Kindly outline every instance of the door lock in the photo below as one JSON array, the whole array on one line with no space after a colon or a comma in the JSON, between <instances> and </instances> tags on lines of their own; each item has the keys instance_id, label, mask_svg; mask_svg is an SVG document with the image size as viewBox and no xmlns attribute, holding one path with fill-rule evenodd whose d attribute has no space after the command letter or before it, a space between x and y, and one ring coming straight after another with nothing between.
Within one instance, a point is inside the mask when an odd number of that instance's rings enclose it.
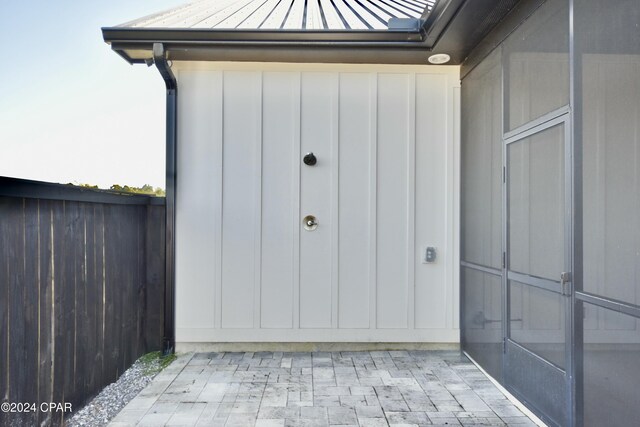
<instances>
[{"instance_id":1,"label":"door lock","mask_svg":"<svg viewBox=\"0 0 640 427\"><path fill-rule=\"evenodd\" d=\"M318 222L316 217L312 215L308 215L303 218L303 223L305 230L310 231L311 231L315 230L318 226Z\"/></svg>"},{"instance_id":2,"label":"door lock","mask_svg":"<svg viewBox=\"0 0 640 427\"><path fill-rule=\"evenodd\" d=\"M571 295L570 283L571 281L571 273L569 272L562 272L561 274L560 281L562 288L562 294L565 295Z\"/></svg>"}]
</instances>

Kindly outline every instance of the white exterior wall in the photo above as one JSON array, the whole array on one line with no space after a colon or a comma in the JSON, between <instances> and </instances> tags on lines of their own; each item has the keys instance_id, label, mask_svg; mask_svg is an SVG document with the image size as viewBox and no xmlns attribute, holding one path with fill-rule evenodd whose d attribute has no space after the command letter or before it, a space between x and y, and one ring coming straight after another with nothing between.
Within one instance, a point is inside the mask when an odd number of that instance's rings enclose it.
<instances>
[{"instance_id":1,"label":"white exterior wall","mask_svg":"<svg viewBox=\"0 0 640 427\"><path fill-rule=\"evenodd\" d=\"M459 67L182 62L174 64L179 86L176 258L176 342L458 342L458 187ZM318 218L320 227L311 232L304 230L301 219L310 213ZM438 247L436 264L422 264L425 246ZM318 156L317 166L304 166L302 156L311 150Z\"/></svg>"}]
</instances>

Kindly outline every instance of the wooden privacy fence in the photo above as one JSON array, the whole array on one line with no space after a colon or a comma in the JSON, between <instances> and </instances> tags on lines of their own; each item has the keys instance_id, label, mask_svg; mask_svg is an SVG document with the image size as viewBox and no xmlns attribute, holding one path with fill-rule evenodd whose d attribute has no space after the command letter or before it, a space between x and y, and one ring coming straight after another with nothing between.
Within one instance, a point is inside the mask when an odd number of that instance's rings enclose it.
<instances>
[{"instance_id":1,"label":"wooden privacy fence","mask_svg":"<svg viewBox=\"0 0 640 427\"><path fill-rule=\"evenodd\" d=\"M67 186L6 178L0 178L0 403L9 403L19 410L18 404L35 404L35 412L5 412L6 404L0 414L0 425L60 425L72 414L57 410L43 410L42 402L69 403L76 409L114 380L142 354L161 348L163 332L164 292L164 198L124 195Z\"/></svg>"}]
</instances>

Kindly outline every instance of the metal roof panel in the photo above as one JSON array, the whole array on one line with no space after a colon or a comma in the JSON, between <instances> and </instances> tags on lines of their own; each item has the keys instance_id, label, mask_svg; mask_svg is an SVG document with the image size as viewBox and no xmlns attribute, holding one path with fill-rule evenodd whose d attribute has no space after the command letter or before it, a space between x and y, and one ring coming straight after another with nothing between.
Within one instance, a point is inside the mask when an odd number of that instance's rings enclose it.
<instances>
[{"instance_id":1,"label":"metal roof panel","mask_svg":"<svg viewBox=\"0 0 640 427\"><path fill-rule=\"evenodd\" d=\"M229 29L247 29L328 30L361 29L388 29L388 19L393 17L406 18L420 18L424 11L432 8L436 0L198 0L169 10L135 20L118 26L122 28Z\"/></svg>"},{"instance_id":2,"label":"metal roof panel","mask_svg":"<svg viewBox=\"0 0 640 427\"><path fill-rule=\"evenodd\" d=\"M327 23L327 28L345 29L347 28L344 23L345 22L341 16L331 3L331 0L318 0L319 6Z\"/></svg>"}]
</instances>

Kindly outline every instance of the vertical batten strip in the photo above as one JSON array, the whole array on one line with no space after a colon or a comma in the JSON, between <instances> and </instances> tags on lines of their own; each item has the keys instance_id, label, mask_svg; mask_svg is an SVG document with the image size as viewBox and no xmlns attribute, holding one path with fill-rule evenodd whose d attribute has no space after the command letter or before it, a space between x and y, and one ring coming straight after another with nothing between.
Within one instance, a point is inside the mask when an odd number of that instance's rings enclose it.
<instances>
[{"instance_id":1,"label":"vertical batten strip","mask_svg":"<svg viewBox=\"0 0 640 427\"><path fill-rule=\"evenodd\" d=\"M452 244L452 235L449 229L452 225L453 205L452 200L453 182L453 134L449 130L449 126L453 126L453 112L454 108L453 95L453 89L448 79L447 81L448 86L446 104L447 118L446 145L445 194L445 228L446 232L445 237L444 259L445 263L444 268L444 274L446 286L445 297L445 305L446 309L445 314L445 323L446 327L451 327L453 323L453 309L452 304L454 296L453 285Z\"/></svg>"},{"instance_id":2,"label":"vertical batten strip","mask_svg":"<svg viewBox=\"0 0 640 427\"><path fill-rule=\"evenodd\" d=\"M42 255L41 248L41 218L40 214L41 204L40 200L37 200L37 224L36 228L37 242L37 250L36 254L37 262L36 278L37 284L37 351L37 368L36 391L36 398L38 402L41 402L41 370L42 366L40 362L40 358L42 350L42 344L41 340L42 336L41 329L41 303L42 299L41 290L42 286L41 277L41 264L42 260L41 255ZM86 249L86 241L85 243L85 251Z\"/></svg>"},{"instance_id":3,"label":"vertical batten strip","mask_svg":"<svg viewBox=\"0 0 640 427\"><path fill-rule=\"evenodd\" d=\"M0 247L0 308L0 347L1 351L0 358L0 398L3 402L9 399L9 368L8 364L9 356L9 344L8 340L9 334L8 316L9 304L9 268L8 249L3 243ZM5 201L1 199L0 210L0 232L4 237L8 232L8 218ZM0 421L4 422L7 416L5 413L0 412Z\"/></svg>"},{"instance_id":4,"label":"vertical batten strip","mask_svg":"<svg viewBox=\"0 0 640 427\"><path fill-rule=\"evenodd\" d=\"M258 85L256 104L260 107L256 110L256 143L255 192L255 208L254 251L254 290L253 325L255 329L259 329L261 321L261 303L262 255L262 166L263 157L262 155L263 115L263 91L264 83L263 72L259 71L255 77Z\"/></svg>"},{"instance_id":5,"label":"vertical batten strip","mask_svg":"<svg viewBox=\"0 0 640 427\"><path fill-rule=\"evenodd\" d=\"M415 267L416 263L415 258L415 217L416 175L415 171L416 145L416 73L410 73L408 81L408 115L407 119L408 133L407 164L407 200L408 204L407 209L407 279L408 283L407 292L407 325L409 329L414 329L415 325Z\"/></svg>"},{"instance_id":6,"label":"vertical batten strip","mask_svg":"<svg viewBox=\"0 0 640 427\"><path fill-rule=\"evenodd\" d=\"M447 254L451 254L448 260L447 268L451 275L447 274L446 286L451 288L453 292L451 303L447 305L452 307L453 313L452 326L455 330L460 328L459 320L460 314L460 279L459 269L454 267L459 265L460 259L459 253L460 248L457 242L459 242L460 212L460 132L461 127L460 118L460 88L459 81L456 85L455 76L450 75L448 80L454 80L452 87L453 99L451 112L453 128L449 127L446 129L453 129L451 155L451 161L448 162L451 172L451 186L447 192L448 198L451 199L451 210L445 214L445 224L450 220L453 221L452 225L445 225L448 235L447 238Z\"/></svg>"},{"instance_id":7,"label":"vertical batten strip","mask_svg":"<svg viewBox=\"0 0 640 427\"><path fill-rule=\"evenodd\" d=\"M219 97L215 101L220 124L219 128L215 162L214 166L218 172L217 179L214 198L218 201L218 206L215 213L214 221L216 229L216 239L215 243L216 247L215 268L215 299L214 303L215 311L214 324L216 329L220 329L222 324L222 258L223 208L222 204L223 196L223 182L224 128L224 110L223 106L224 98L224 71L218 71L218 89Z\"/></svg>"},{"instance_id":8,"label":"vertical batten strip","mask_svg":"<svg viewBox=\"0 0 640 427\"><path fill-rule=\"evenodd\" d=\"M55 354L56 350L55 341L55 291L56 283L55 252L54 207L50 205L50 260L50 272L51 276L50 281L51 285L50 296L51 305L50 312L50 328L49 332L50 336L50 362L50 394L52 402L55 390L55 371L56 367L55 360ZM102 345L102 354L104 354L104 345ZM103 337L104 335L104 322L103 324ZM102 284L104 290L104 279ZM104 318L104 307L103 309L103 320ZM103 366L100 367L103 371ZM104 269L103 271L103 278L104 276Z\"/></svg>"},{"instance_id":9,"label":"vertical batten strip","mask_svg":"<svg viewBox=\"0 0 640 427\"><path fill-rule=\"evenodd\" d=\"M105 366L105 361L107 357L105 350L106 338L105 340L106 324L106 307L107 303L106 292L106 259L105 224L104 205L101 210L101 220L100 224L101 244L100 250L102 270L101 271L101 302L102 314L101 318L102 322L101 327L101 353L103 357L101 359L101 371L103 375L103 379L106 379ZM52 306L51 312L52 320L52 327L51 332L52 346L55 347L55 327L54 323L55 315L55 282L52 270ZM53 215L52 217L52 257L51 261L53 270L55 263L55 259L53 253L54 234L53 225ZM52 384L54 378L55 352L52 351ZM52 395L56 390L52 387Z\"/></svg>"},{"instance_id":10,"label":"vertical batten strip","mask_svg":"<svg viewBox=\"0 0 640 427\"><path fill-rule=\"evenodd\" d=\"M370 114L370 138L369 142L370 146L370 201L369 205L370 237L370 250L369 279L370 287L369 310L370 315L369 326L371 330L375 329L377 324L377 120L377 108L378 102L377 98L378 74L373 71L370 75L370 92L369 96Z\"/></svg>"},{"instance_id":11,"label":"vertical batten strip","mask_svg":"<svg viewBox=\"0 0 640 427\"><path fill-rule=\"evenodd\" d=\"M339 83L340 73L333 73L332 101L331 146L331 199L331 223L332 227L331 244L332 257L331 260L331 278L332 294L331 322L332 328L339 328L338 310L339 306L339 262L340 258L339 249L339 129L340 111L339 107L340 87Z\"/></svg>"},{"instance_id":12,"label":"vertical batten strip","mask_svg":"<svg viewBox=\"0 0 640 427\"><path fill-rule=\"evenodd\" d=\"M300 328L300 236L301 228L300 224L301 218L300 196L301 168L301 71L295 74L295 84L293 100L294 104L294 110L292 119L294 122L294 137L292 151L293 159L292 163L293 171L292 189L293 199L292 203L293 213L293 254L293 326L294 330Z\"/></svg>"}]
</instances>

